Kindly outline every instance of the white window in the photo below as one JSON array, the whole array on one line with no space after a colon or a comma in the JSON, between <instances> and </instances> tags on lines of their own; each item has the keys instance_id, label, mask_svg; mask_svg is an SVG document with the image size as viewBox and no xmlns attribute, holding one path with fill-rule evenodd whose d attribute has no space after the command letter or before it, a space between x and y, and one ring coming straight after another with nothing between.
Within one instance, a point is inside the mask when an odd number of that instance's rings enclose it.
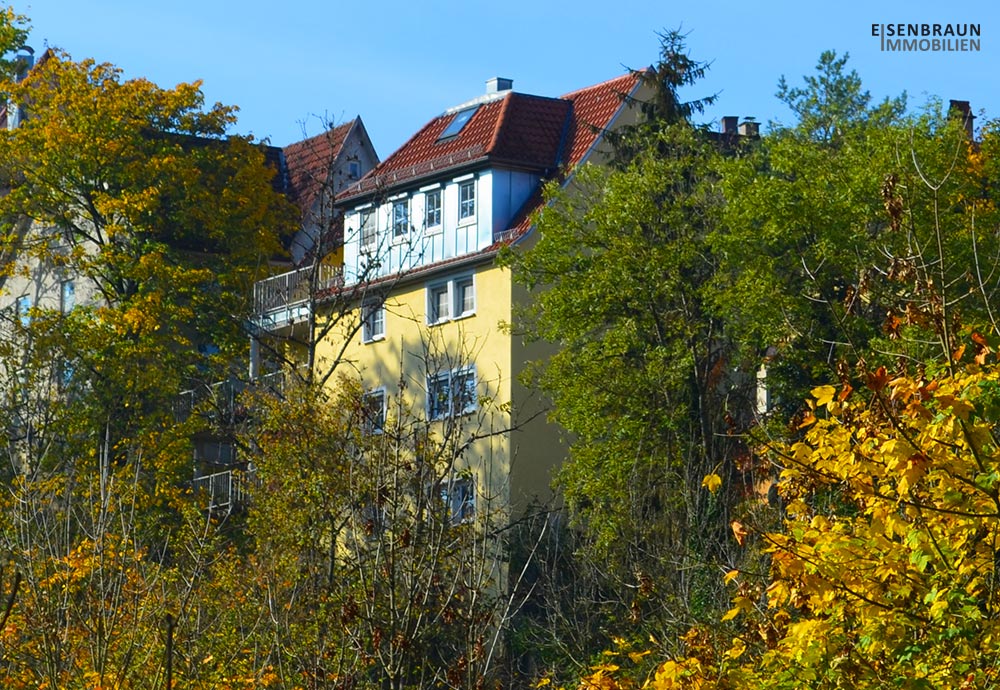
<instances>
[{"instance_id":1,"label":"white window","mask_svg":"<svg viewBox=\"0 0 1000 690\"><path fill-rule=\"evenodd\" d=\"M59 383L60 388L64 390L68 388L72 385L73 378L75 373L75 369L73 364L69 359L65 359L60 362L58 369Z\"/></svg>"},{"instance_id":2,"label":"white window","mask_svg":"<svg viewBox=\"0 0 1000 690\"><path fill-rule=\"evenodd\" d=\"M16 314L22 326L28 326L30 323L30 312L32 304L30 295L22 295L16 299Z\"/></svg>"},{"instance_id":3,"label":"white window","mask_svg":"<svg viewBox=\"0 0 1000 690\"><path fill-rule=\"evenodd\" d=\"M470 366L438 374L428 377L427 385L428 405L428 416L432 421L474 412L477 406L476 383L475 368Z\"/></svg>"},{"instance_id":4,"label":"white window","mask_svg":"<svg viewBox=\"0 0 1000 690\"><path fill-rule=\"evenodd\" d=\"M427 323L431 325L438 324L450 320L474 315L476 308L475 283L472 275L465 275L434 283L429 284L427 288Z\"/></svg>"},{"instance_id":5,"label":"white window","mask_svg":"<svg viewBox=\"0 0 1000 690\"><path fill-rule=\"evenodd\" d=\"M364 342L370 342L384 338L385 334L385 310L383 302L380 300L367 303L363 306L362 313L363 318L362 329L362 337Z\"/></svg>"},{"instance_id":6,"label":"white window","mask_svg":"<svg viewBox=\"0 0 1000 690\"><path fill-rule=\"evenodd\" d=\"M453 478L439 486L441 499L445 506L452 524L458 524L472 520L475 516L476 498L474 481L470 478Z\"/></svg>"},{"instance_id":7,"label":"white window","mask_svg":"<svg viewBox=\"0 0 1000 690\"><path fill-rule=\"evenodd\" d=\"M475 179L461 182L459 186L459 221L474 219L476 214L476 196Z\"/></svg>"},{"instance_id":8,"label":"white window","mask_svg":"<svg viewBox=\"0 0 1000 690\"><path fill-rule=\"evenodd\" d=\"M362 399L362 413L363 417L362 424L366 433L380 433L384 430L386 414L386 397L384 389L378 389L365 394Z\"/></svg>"},{"instance_id":9,"label":"white window","mask_svg":"<svg viewBox=\"0 0 1000 690\"><path fill-rule=\"evenodd\" d=\"M61 283L60 300L60 309L63 314L69 313L75 307L75 283L71 280L66 280Z\"/></svg>"},{"instance_id":10,"label":"white window","mask_svg":"<svg viewBox=\"0 0 1000 690\"><path fill-rule=\"evenodd\" d=\"M467 276L453 280L454 304L454 311L456 318L473 314L476 312L474 282L472 276Z\"/></svg>"},{"instance_id":11,"label":"white window","mask_svg":"<svg viewBox=\"0 0 1000 690\"><path fill-rule=\"evenodd\" d=\"M364 247L369 247L374 245L376 241L376 226L372 210L365 210L360 212L360 223L361 245Z\"/></svg>"},{"instance_id":12,"label":"white window","mask_svg":"<svg viewBox=\"0 0 1000 690\"><path fill-rule=\"evenodd\" d=\"M428 303L427 320L428 324L434 324L446 321L451 319L449 282L432 285L428 287Z\"/></svg>"},{"instance_id":13,"label":"white window","mask_svg":"<svg viewBox=\"0 0 1000 690\"><path fill-rule=\"evenodd\" d=\"M408 201L405 199L393 201L392 208L392 235L394 239L405 237L409 231Z\"/></svg>"},{"instance_id":14,"label":"white window","mask_svg":"<svg viewBox=\"0 0 1000 690\"><path fill-rule=\"evenodd\" d=\"M425 199L425 229L430 230L441 227L441 189L426 192Z\"/></svg>"}]
</instances>

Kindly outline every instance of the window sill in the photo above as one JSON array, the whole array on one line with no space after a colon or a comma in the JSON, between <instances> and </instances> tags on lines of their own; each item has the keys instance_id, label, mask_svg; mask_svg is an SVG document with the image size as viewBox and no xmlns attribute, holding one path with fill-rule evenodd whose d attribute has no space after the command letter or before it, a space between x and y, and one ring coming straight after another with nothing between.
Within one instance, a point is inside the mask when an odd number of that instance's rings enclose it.
<instances>
[{"instance_id":1,"label":"window sill","mask_svg":"<svg viewBox=\"0 0 1000 690\"><path fill-rule=\"evenodd\" d=\"M370 338L362 338L362 343L366 345L375 343L380 342L385 340L385 334L381 335Z\"/></svg>"},{"instance_id":2,"label":"window sill","mask_svg":"<svg viewBox=\"0 0 1000 690\"><path fill-rule=\"evenodd\" d=\"M467 218L458 221L458 227L460 228L474 225L478 222L475 216Z\"/></svg>"},{"instance_id":3,"label":"window sill","mask_svg":"<svg viewBox=\"0 0 1000 690\"><path fill-rule=\"evenodd\" d=\"M445 422L452 420L470 416L478 412L478 407L474 408L470 408L456 413L445 415L441 415L429 418L429 422Z\"/></svg>"}]
</instances>

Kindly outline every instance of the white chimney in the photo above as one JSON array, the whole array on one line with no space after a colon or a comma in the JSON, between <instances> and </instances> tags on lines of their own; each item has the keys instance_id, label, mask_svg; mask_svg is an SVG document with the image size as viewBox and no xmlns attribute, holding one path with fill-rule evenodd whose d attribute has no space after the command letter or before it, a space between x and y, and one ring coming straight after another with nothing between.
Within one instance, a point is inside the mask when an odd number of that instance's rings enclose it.
<instances>
[{"instance_id":1,"label":"white chimney","mask_svg":"<svg viewBox=\"0 0 1000 690\"><path fill-rule=\"evenodd\" d=\"M512 90L513 80L511 79L499 77L494 77L486 81L486 94L493 94Z\"/></svg>"}]
</instances>

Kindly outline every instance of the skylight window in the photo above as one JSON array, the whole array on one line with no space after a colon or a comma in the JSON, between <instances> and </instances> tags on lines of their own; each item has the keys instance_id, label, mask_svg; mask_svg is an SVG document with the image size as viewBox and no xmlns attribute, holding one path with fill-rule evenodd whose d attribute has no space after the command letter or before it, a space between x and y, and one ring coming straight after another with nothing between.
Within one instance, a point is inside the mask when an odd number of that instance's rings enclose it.
<instances>
[{"instance_id":1,"label":"skylight window","mask_svg":"<svg viewBox=\"0 0 1000 690\"><path fill-rule=\"evenodd\" d=\"M438 138L437 141L445 140L457 136L468 122L474 115L480 106L477 105L472 107L462 110L455 114L453 118Z\"/></svg>"}]
</instances>

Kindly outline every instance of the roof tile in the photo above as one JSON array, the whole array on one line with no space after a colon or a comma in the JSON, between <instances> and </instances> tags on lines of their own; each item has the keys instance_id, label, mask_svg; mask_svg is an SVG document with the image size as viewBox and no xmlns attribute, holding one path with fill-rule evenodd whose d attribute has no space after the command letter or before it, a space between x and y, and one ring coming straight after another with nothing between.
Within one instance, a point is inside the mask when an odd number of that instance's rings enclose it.
<instances>
[{"instance_id":1,"label":"roof tile","mask_svg":"<svg viewBox=\"0 0 1000 690\"><path fill-rule=\"evenodd\" d=\"M559 162L560 146L571 106L569 101L510 92L501 98L480 105L474 115L456 136L440 141L441 134L458 113L447 113L432 120L399 149L358 183L344 192L341 198L349 198L380 189L384 190L401 185L415 178L485 159L520 167L545 170L555 168Z\"/></svg>"},{"instance_id":2,"label":"roof tile","mask_svg":"<svg viewBox=\"0 0 1000 690\"><path fill-rule=\"evenodd\" d=\"M283 150L288 173L289 199L298 206L304 215L311 209L320 193L329 182L330 169L340 153L347 136L356 121L352 120L320 134L286 146Z\"/></svg>"}]
</instances>

